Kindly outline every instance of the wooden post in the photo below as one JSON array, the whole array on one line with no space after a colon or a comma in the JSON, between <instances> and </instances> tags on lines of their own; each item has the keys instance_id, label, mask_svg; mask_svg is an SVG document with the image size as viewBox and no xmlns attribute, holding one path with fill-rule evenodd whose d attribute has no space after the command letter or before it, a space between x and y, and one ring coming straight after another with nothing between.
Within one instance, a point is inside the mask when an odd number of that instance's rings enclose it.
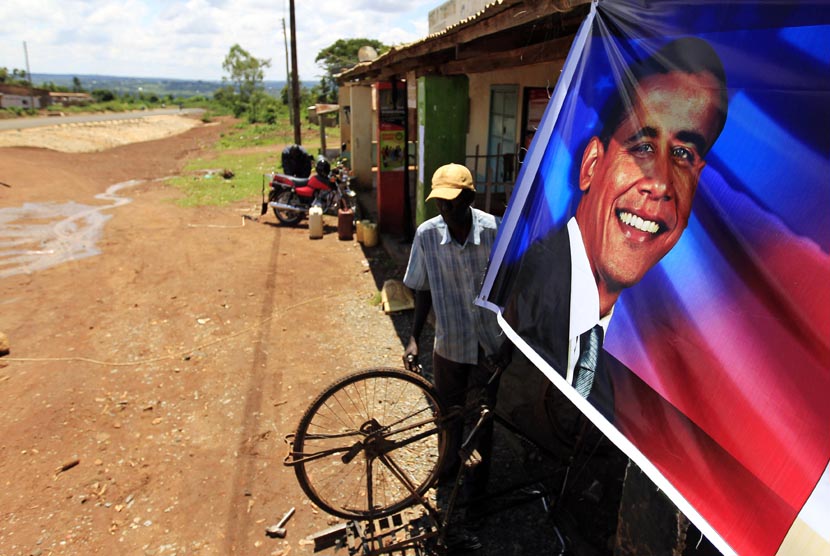
<instances>
[{"instance_id":1,"label":"wooden post","mask_svg":"<svg viewBox=\"0 0 830 556\"><path fill-rule=\"evenodd\" d=\"M284 16L282 19L282 23L284 39L286 64L286 83L288 87L289 113L289 118L292 123L294 122L293 109L294 109L293 104L293 82L291 79L291 66L289 60L289 49L285 20Z\"/></svg>"},{"instance_id":2,"label":"wooden post","mask_svg":"<svg viewBox=\"0 0 830 556\"><path fill-rule=\"evenodd\" d=\"M300 96L296 42L296 32L295 9L294 0L290 0L290 20L291 42L292 81L292 97L294 132L294 143L298 145L302 145L300 122L299 96Z\"/></svg>"},{"instance_id":3,"label":"wooden post","mask_svg":"<svg viewBox=\"0 0 830 556\"><path fill-rule=\"evenodd\" d=\"M326 141L326 115L317 115L320 127L321 147L321 154L326 158L326 152L327 148Z\"/></svg>"}]
</instances>

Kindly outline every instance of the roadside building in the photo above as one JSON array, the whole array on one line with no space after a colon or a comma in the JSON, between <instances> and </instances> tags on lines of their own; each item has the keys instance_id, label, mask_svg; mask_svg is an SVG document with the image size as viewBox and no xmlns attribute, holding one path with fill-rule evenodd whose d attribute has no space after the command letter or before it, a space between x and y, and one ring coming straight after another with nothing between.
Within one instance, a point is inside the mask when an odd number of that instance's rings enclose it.
<instances>
[{"instance_id":1,"label":"roadside building","mask_svg":"<svg viewBox=\"0 0 830 556\"><path fill-rule=\"evenodd\" d=\"M79 92L49 92L50 103L54 105L70 106L77 105L85 105L90 103L94 100L89 93Z\"/></svg>"},{"instance_id":2,"label":"roadside building","mask_svg":"<svg viewBox=\"0 0 830 556\"><path fill-rule=\"evenodd\" d=\"M48 91L42 89L32 88L26 86L16 85L0 84L0 108L10 108L35 109L44 108L49 105L50 100Z\"/></svg>"},{"instance_id":3,"label":"roadside building","mask_svg":"<svg viewBox=\"0 0 830 556\"><path fill-rule=\"evenodd\" d=\"M374 59L363 61L338 75L341 130L341 142L347 144L358 183L377 188L379 225L384 232L403 233L435 214L424 201L429 193L429 178L438 167L449 162L465 163L473 172L478 195L476 206L494 214L503 214L525 153L543 113L575 35L590 6L583 0L498 0L487 3L482 0L449 0L429 12L430 35L414 43L395 47ZM407 163L384 173L384 155L402 150ZM395 135L387 130L402 127Z\"/></svg>"}]
</instances>

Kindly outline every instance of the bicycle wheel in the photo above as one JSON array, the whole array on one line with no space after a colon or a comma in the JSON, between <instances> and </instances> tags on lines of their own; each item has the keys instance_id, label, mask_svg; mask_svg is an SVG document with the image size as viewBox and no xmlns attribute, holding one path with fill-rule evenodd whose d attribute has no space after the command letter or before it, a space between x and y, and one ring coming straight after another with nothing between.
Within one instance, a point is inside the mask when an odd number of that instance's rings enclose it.
<instances>
[{"instance_id":1,"label":"bicycle wheel","mask_svg":"<svg viewBox=\"0 0 830 556\"><path fill-rule=\"evenodd\" d=\"M301 419L293 443L292 461L299 484L311 500L326 512L347 519L385 516L411 505L433 484L443 459L446 437L442 423L444 412L433 387L422 378L412 373L395 369L369 369L344 377L326 389L309 407Z\"/></svg>"}]
</instances>

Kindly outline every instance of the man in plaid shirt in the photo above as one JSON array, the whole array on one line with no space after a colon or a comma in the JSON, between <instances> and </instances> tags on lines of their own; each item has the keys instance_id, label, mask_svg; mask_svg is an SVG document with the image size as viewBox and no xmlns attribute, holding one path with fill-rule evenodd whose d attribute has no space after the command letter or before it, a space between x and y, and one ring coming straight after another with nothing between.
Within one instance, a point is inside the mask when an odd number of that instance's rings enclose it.
<instances>
[{"instance_id":1,"label":"man in plaid shirt","mask_svg":"<svg viewBox=\"0 0 830 556\"><path fill-rule=\"evenodd\" d=\"M421 224L417 229L403 283L415 291L415 313L411 335L404 353L404 361L417 361L419 338L431 307L435 314L435 340L433 352L434 385L446 406L463 406L469 386L486 384L491 374L487 369L504 341L494 313L474 304L496 235L498 222L494 216L471 207L475 194L472 176L466 166L449 164L439 168L433 176L431 192L427 200L435 199L440 215ZM481 460L469 482L468 495L474 499L484 494L489 473L493 426L490 419L480 433L478 444ZM461 463L457 455L462 442L463 424L460 420L449 434L449 459L439 475L439 489L452 486ZM482 546L473 535L466 534L466 538L460 540L469 550ZM486 389L490 407L495 404L497 380Z\"/></svg>"}]
</instances>

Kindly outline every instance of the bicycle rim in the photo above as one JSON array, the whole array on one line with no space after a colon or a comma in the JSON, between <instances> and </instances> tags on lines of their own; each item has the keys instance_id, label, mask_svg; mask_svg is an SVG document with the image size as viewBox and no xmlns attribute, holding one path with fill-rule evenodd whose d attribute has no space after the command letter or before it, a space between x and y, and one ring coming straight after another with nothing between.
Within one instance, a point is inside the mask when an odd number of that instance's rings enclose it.
<instances>
[{"instance_id":1,"label":"bicycle rim","mask_svg":"<svg viewBox=\"0 0 830 556\"><path fill-rule=\"evenodd\" d=\"M434 389L428 382L415 374L395 369L370 369L343 378L326 389L310 406L300 421L293 445L294 458L302 460L294 468L301 487L313 502L327 512L345 519L386 516L416 502L412 489L420 496L432 485L440 468L445 442L445 433L437 424L443 413Z\"/></svg>"}]
</instances>

